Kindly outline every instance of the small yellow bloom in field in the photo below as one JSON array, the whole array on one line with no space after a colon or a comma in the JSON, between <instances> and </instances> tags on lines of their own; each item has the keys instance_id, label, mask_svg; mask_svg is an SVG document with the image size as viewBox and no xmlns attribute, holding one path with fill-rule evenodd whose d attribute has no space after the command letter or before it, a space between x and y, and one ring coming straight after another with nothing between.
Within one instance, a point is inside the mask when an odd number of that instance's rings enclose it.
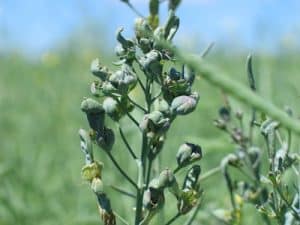
<instances>
[{"instance_id":1,"label":"small yellow bloom in field","mask_svg":"<svg viewBox=\"0 0 300 225\"><path fill-rule=\"evenodd\" d=\"M102 172L103 164L95 161L95 162L92 163L84 166L82 169L82 177L83 179L91 182L94 178L101 178L102 174Z\"/></svg>"}]
</instances>

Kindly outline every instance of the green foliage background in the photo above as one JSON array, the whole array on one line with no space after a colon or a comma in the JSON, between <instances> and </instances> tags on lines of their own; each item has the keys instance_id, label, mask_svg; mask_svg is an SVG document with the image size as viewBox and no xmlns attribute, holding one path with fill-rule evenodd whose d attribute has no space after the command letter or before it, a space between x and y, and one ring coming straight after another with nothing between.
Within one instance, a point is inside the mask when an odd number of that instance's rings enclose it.
<instances>
[{"instance_id":1,"label":"green foliage background","mask_svg":"<svg viewBox=\"0 0 300 225\"><path fill-rule=\"evenodd\" d=\"M42 55L40 60L33 60L21 54L13 53L0 55L0 218L0 225L59 224L67 225L72 224L101 224L97 210L94 196L89 187L81 180L80 173L83 163L83 158L79 145L79 140L77 132L80 127L88 127L84 114L80 110L80 102L84 96L89 96L89 83L94 79L89 72L90 61L94 58L99 57L108 64L113 59L110 52L95 48L83 47L76 52L71 46ZM217 110L223 103L220 90L209 85L199 78L196 82L196 87L200 93L200 101L196 112L184 118L179 118L170 132L162 157L162 168L168 167L175 168L175 156L178 146L185 141L192 141L201 145L205 156L201 162L203 172L217 166L220 160L226 153L234 150L234 146L230 144L230 140L212 125L213 119L217 117ZM296 51L283 49L274 54L259 53L254 55L254 65L260 93L280 107L287 105L299 112L299 63L300 58ZM229 197L221 176L217 176L204 182L205 198L198 220L205 224L219 224L210 214L210 208L229 207ZM246 74L245 69L246 53L228 53L228 49L219 48L211 53L207 59L227 72L232 75L232 79L238 79L246 84ZM96 149L98 159L104 162L105 166L103 174L105 182L126 188L131 188L109 162L105 154ZM111 197L114 209L125 218L131 219L133 202L129 199L111 190L107 190ZM128 156L124 147L118 141L114 148L113 153L123 166L134 175L135 163ZM125 119L123 124L133 146L138 146L140 140L136 135L136 128L129 125ZM245 224L251 224L254 210L246 207ZM166 219L173 215L171 210L176 207L171 204L165 212ZM246 112L250 110L241 103L231 100L234 106L242 108ZM173 201L168 196L167 201Z\"/></svg>"}]
</instances>

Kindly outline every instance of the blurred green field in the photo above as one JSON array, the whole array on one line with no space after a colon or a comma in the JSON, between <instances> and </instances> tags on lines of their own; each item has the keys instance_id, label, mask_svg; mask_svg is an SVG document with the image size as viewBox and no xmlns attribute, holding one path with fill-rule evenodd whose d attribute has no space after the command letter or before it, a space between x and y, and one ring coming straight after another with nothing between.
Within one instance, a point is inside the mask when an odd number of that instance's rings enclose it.
<instances>
[{"instance_id":1,"label":"blurred green field","mask_svg":"<svg viewBox=\"0 0 300 225\"><path fill-rule=\"evenodd\" d=\"M97 210L95 198L88 185L81 180L80 172L84 162L79 146L78 129L82 127L87 128L87 123L84 115L80 110L80 102L84 96L89 96L89 83L94 79L89 72L90 61L94 58L100 57L108 64L111 58L103 51L92 49L86 49L79 52L69 48L47 53L38 60L31 60L21 54L13 53L0 55L0 182L0 225L34 224L45 225L56 224L71 225L78 224L83 225L101 224ZM201 145L204 152L204 157L201 162L203 172L218 165L219 161L227 152L231 152L234 148L229 139L212 125L212 121L217 115L218 108L223 105L220 90L207 84L199 78L196 83L195 87L200 93L201 98L197 110L192 114L183 118L178 118L169 134L162 158L162 169L168 166L175 167L175 156L178 146L185 141L192 141ZM300 82L299 67L300 58L299 54L284 50L273 55L260 53L254 56L255 71L260 93L280 107L290 105L295 112L299 112L299 106L300 90L298 86ZM205 195L202 209L198 217L199 224L218 224L218 220L212 219L208 209L220 206L229 207L229 201L224 182L220 175L203 183ZM230 74L233 79L238 79L246 85L246 75L245 68L246 54L230 53L220 50L215 50L206 58L211 62ZM129 189L131 188L108 161L107 156L97 149L96 154L98 159L104 162L105 166L103 178L106 183ZM130 220L134 204L131 200L108 189L107 191L111 197L113 208L122 216ZM135 164L128 156L124 147L118 140L112 152L117 159L134 177ZM123 124L130 141L134 147L138 147L140 141L137 137L137 130L124 120ZM232 99L232 105L244 109L246 113L250 109ZM252 208L247 208L247 224L251 224ZM168 218L174 214L172 205L164 217Z\"/></svg>"}]
</instances>

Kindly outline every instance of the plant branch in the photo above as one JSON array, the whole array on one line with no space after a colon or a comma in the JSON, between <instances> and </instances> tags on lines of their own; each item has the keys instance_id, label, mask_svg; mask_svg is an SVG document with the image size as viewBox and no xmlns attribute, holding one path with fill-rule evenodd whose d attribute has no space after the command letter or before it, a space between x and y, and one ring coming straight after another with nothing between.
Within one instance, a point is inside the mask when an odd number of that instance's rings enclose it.
<instances>
[{"instance_id":1,"label":"plant branch","mask_svg":"<svg viewBox=\"0 0 300 225\"><path fill-rule=\"evenodd\" d=\"M171 224L181 216L181 215L182 214L178 213L168 221L165 225L170 225Z\"/></svg>"},{"instance_id":2,"label":"plant branch","mask_svg":"<svg viewBox=\"0 0 300 225\"><path fill-rule=\"evenodd\" d=\"M138 189L138 186L137 185L127 174L120 166L113 156L108 150L107 153L109 157L113 163L122 175L137 189Z\"/></svg>"},{"instance_id":3,"label":"plant branch","mask_svg":"<svg viewBox=\"0 0 300 225\"><path fill-rule=\"evenodd\" d=\"M137 159L137 157L134 152L130 145L129 144L120 126L119 127L119 132L121 137L129 152L134 159Z\"/></svg>"}]
</instances>

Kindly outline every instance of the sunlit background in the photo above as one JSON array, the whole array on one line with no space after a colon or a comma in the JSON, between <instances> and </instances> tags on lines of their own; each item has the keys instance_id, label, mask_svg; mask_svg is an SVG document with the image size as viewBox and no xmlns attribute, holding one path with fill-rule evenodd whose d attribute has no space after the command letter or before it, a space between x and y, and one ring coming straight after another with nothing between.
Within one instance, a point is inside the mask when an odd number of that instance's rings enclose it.
<instances>
[{"instance_id":1,"label":"sunlit background","mask_svg":"<svg viewBox=\"0 0 300 225\"><path fill-rule=\"evenodd\" d=\"M80 103L84 96L89 96L89 85L93 79L89 71L91 60L99 56L102 62L115 69L111 64L115 43L115 32L119 26L124 27L124 35L130 38L133 34L133 22L137 15L124 4L117 0L0 0L0 225L50 225L54 224L73 225L100 224L95 199L88 186L81 180L80 171L84 161L79 147L78 128L88 126L85 118L80 109ZM282 108L288 104L299 116L299 70L300 1L296 0L184 0L177 13L181 20L181 25L175 39L176 43L187 50L201 53L212 41L216 44L207 57L207 60L246 85L245 61L248 53L252 53L254 57L254 69L257 80L259 94ZM162 168L175 166L175 154L179 145L184 141L196 142L202 146L204 155L201 165L204 172L219 164L221 157L235 148L226 137L211 124L216 117L218 109L224 104L219 90L198 79L195 86L201 95L198 109L191 115L177 120L168 137L163 155ZM217 220L211 219L210 208L229 207L229 200L222 177L219 175L202 185L206 193L205 201L198 217L199 224L220 224ZM97 150L96 157L105 163L103 178L107 184L111 183L130 189L124 180L107 159L105 154ZM107 190L115 210L122 216L131 221L133 202L111 190ZM126 169L134 175L135 165L126 154L118 140L113 151L118 161L126 162ZM129 125L125 119L126 130L130 143L136 147L139 142L136 128ZM148 15L147 0L132 0L132 3L142 15ZM247 208L246 224L259 223L252 208ZM250 110L239 102L229 99L234 107L244 109L246 115ZM163 3L161 11L161 22L166 18L167 4ZM173 215L175 205L165 212L167 218Z\"/></svg>"}]
</instances>

